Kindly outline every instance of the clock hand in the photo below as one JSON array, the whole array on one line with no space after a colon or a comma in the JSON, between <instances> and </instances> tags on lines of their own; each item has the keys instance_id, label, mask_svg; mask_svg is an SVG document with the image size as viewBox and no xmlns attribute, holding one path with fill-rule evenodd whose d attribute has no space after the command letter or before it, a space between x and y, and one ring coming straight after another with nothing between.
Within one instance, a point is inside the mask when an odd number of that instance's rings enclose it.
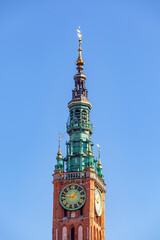
<instances>
[{"instance_id":1,"label":"clock hand","mask_svg":"<svg viewBox=\"0 0 160 240\"><path fill-rule=\"evenodd\" d=\"M96 198L96 202L99 203L99 198Z\"/></svg>"},{"instance_id":2,"label":"clock hand","mask_svg":"<svg viewBox=\"0 0 160 240\"><path fill-rule=\"evenodd\" d=\"M71 198L75 198L74 197L76 193L72 193L74 194L69 195L71 194L67 194L66 196ZM77 190L76 189L76 191L77 191Z\"/></svg>"},{"instance_id":3,"label":"clock hand","mask_svg":"<svg viewBox=\"0 0 160 240\"><path fill-rule=\"evenodd\" d=\"M74 196L73 197L76 195L77 191L76 189Z\"/></svg>"},{"instance_id":4,"label":"clock hand","mask_svg":"<svg viewBox=\"0 0 160 240\"><path fill-rule=\"evenodd\" d=\"M67 193L66 197L72 197L72 195L68 194Z\"/></svg>"}]
</instances>

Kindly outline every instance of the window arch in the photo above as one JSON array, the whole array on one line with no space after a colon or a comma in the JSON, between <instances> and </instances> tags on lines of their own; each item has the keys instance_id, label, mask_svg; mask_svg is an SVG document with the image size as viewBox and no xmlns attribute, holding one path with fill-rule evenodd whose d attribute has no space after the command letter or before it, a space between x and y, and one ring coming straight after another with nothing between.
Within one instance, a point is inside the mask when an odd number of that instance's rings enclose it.
<instances>
[{"instance_id":1,"label":"window arch","mask_svg":"<svg viewBox=\"0 0 160 240\"><path fill-rule=\"evenodd\" d=\"M66 240L67 238L67 227L65 226L63 226L62 231L62 240Z\"/></svg>"},{"instance_id":2,"label":"window arch","mask_svg":"<svg viewBox=\"0 0 160 240\"><path fill-rule=\"evenodd\" d=\"M83 240L83 227L80 225L78 228L78 240Z\"/></svg>"}]
</instances>

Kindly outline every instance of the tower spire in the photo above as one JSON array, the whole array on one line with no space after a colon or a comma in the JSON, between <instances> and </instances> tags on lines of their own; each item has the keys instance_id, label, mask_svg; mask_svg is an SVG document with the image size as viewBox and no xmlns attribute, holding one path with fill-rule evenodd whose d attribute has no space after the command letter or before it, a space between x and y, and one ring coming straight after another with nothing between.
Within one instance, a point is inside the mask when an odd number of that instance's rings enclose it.
<instances>
[{"instance_id":1,"label":"tower spire","mask_svg":"<svg viewBox=\"0 0 160 240\"><path fill-rule=\"evenodd\" d=\"M85 87L85 83L86 77L84 73L82 72L83 68L84 62L82 58L82 50L81 46L82 40L81 42L82 36L82 34L79 26L79 29L77 29L79 39L78 58L76 62L78 72L76 73L74 77L75 83L75 87L73 91L72 92L72 99L69 103L68 106L74 102L72 101L82 101L89 104L91 109L91 107L92 107L87 97L88 93L87 89Z\"/></svg>"}]
</instances>

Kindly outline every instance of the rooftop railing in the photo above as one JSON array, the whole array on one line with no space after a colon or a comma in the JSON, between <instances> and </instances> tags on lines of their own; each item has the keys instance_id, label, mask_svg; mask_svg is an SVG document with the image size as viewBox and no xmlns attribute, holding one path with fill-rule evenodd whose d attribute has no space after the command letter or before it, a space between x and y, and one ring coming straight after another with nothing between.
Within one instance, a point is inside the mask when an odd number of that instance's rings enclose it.
<instances>
[{"instance_id":1,"label":"rooftop railing","mask_svg":"<svg viewBox=\"0 0 160 240\"><path fill-rule=\"evenodd\" d=\"M70 179L85 178L86 177L86 173L84 172L68 172L70 173L64 172L66 173L61 173L59 177L59 179L63 180Z\"/></svg>"},{"instance_id":2,"label":"rooftop railing","mask_svg":"<svg viewBox=\"0 0 160 240\"><path fill-rule=\"evenodd\" d=\"M105 189L105 184L103 180L99 178L97 174L94 172L86 171L82 171L84 172L62 172L55 174L53 174L53 183L54 181L65 180L73 180L78 179L91 178L96 180L100 185L102 187Z\"/></svg>"}]
</instances>

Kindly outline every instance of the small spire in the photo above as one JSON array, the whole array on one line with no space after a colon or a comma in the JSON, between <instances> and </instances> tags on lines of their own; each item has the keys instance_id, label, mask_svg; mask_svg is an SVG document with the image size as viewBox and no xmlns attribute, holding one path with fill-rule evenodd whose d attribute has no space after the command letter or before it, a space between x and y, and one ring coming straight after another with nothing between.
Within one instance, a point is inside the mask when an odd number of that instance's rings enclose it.
<instances>
[{"instance_id":1,"label":"small spire","mask_svg":"<svg viewBox=\"0 0 160 240\"><path fill-rule=\"evenodd\" d=\"M100 148L98 151L99 153L98 164L97 165L101 168L102 168L102 164L100 158L100 150L101 152Z\"/></svg>"},{"instance_id":2,"label":"small spire","mask_svg":"<svg viewBox=\"0 0 160 240\"><path fill-rule=\"evenodd\" d=\"M77 29L79 40L79 47L78 52L79 50L78 58L76 62L76 64L77 66L82 65L84 65L84 61L82 59L82 53L81 55L82 50L81 46L82 40L81 42L82 34L80 30L80 26L79 29Z\"/></svg>"},{"instance_id":3,"label":"small spire","mask_svg":"<svg viewBox=\"0 0 160 240\"><path fill-rule=\"evenodd\" d=\"M57 159L57 164L55 166L55 170L59 170L64 171L64 166L63 162L64 164L63 159L60 147L60 141L61 143L60 134L59 136L59 144L58 151L56 159Z\"/></svg>"},{"instance_id":4,"label":"small spire","mask_svg":"<svg viewBox=\"0 0 160 240\"><path fill-rule=\"evenodd\" d=\"M97 144L97 147L99 147L98 153L99 151L99 157L97 165L97 173L99 177L103 180L102 168L102 164L100 159L100 155L101 149L100 151L100 146L101 145Z\"/></svg>"},{"instance_id":5,"label":"small spire","mask_svg":"<svg viewBox=\"0 0 160 240\"><path fill-rule=\"evenodd\" d=\"M60 145L61 139L59 137L59 146L57 156L57 158L62 158L62 153L61 152Z\"/></svg>"}]
</instances>

